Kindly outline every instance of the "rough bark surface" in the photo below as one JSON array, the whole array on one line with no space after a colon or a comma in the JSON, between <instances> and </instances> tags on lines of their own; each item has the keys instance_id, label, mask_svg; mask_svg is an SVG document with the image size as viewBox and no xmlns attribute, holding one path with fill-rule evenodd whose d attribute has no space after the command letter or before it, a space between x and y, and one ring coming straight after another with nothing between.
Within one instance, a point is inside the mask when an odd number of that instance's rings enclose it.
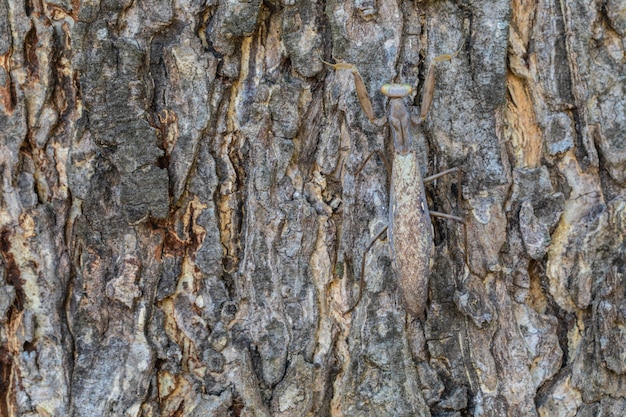
<instances>
[{"instance_id":1,"label":"rough bark surface","mask_svg":"<svg viewBox=\"0 0 626 417\"><path fill-rule=\"evenodd\" d=\"M624 416L626 409L626 1L622 0L308 0L0 0L0 416ZM406 104L418 104L426 70L433 57L461 48L458 56L437 66L434 102L423 127L412 126L424 176L457 166L464 172L461 182L445 177L426 187L431 209L465 216L467 245L461 225L438 219L433 222L435 241L424 322L405 311L386 238L364 255L366 244L388 223L389 185L385 166L375 157L356 173L371 150L382 149L391 157L387 128L374 127L361 111L350 72L329 70L320 60L355 63L364 77L377 117L385 114L387 102L378 90L385 82L406 82L418 88ZM362 300L350 314L343 314L357 298L362 256L366 256Z\"/></svg>"}]
</instances>

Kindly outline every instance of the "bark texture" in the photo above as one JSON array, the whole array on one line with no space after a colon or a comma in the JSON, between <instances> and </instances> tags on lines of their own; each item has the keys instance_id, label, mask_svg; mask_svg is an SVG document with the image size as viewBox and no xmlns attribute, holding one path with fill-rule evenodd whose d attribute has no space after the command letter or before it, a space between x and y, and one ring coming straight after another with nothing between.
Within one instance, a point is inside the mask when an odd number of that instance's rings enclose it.
<instances>
[{"instance_id":1,"label":"bark texture","mask_svg":"<svg viewBox=\"0 0 626 417\"><path fill-rule=\"evenodd\" d=\"M626 2L622 0L325 0L0 0L0 416L626 416ZM361 111L349 71L329 71L320 60L357 64L380 117L388 105L378 88L386 82L406 82L418 88L406 104L418 104L427 66L435 56L461 48L455 59L437 65L433 105L423 126L412 128L424 176L457 166L464 172L461 182L445 177L426 187L430 208L466 217L467 246L461 224L434 220L435 246L424 322L405 312L385 238L364 255L366 244L388 223L389 187L386 168L375 157L356 173L371 150L382 149L391 156L387 129L373 126ZM343 314L357 298L362 256L366 256L362 300L350 314Z\"/></svg>"}]
</instances>

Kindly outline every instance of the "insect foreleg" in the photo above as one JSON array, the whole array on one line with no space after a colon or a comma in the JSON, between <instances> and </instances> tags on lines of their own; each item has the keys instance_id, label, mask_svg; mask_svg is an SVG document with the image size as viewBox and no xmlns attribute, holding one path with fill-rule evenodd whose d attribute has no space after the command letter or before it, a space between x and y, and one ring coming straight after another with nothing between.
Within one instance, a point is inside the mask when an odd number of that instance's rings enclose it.
<instances>
[{"instance_id":1,"label":"insect foreleg","mask_svg":"<svg viewBox=\"0 0 626 417\"><path fill-rule=\"evenodd\" d=\"M450 61L460 53L465 43L463 43L460 48L452 54L443 54L435 57L429 66L427 74L425 79L422 98L420 106L420 115L418 120L413 119L414 123L420 124L425 120L431 106L434 94L435 80L435 67L439 62Z\"/></svg>"},{"instance_id":2,"label":"insect foreleg","mask_svg":"<svg viewBox=\"0 0 626 417\"><path fill-rule=\"evenodd\" d=\"M354 64L346 63L340 63L332 64L322 60L321 61L325 64L331 67L335 70L348 70L352 72L354 80L357 97L363 110L370 122L377 126L382 126L387 123L385 118L381 118L377 119L374 114L373 108L364 82L358 70Z\"/></svg>"}]
</instances>

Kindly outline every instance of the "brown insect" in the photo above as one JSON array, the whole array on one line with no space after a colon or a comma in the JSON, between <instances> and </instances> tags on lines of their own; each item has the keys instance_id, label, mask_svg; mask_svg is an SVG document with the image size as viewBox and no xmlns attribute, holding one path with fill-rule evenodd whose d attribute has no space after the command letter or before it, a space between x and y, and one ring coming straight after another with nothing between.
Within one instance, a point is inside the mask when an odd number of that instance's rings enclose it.
<instances>
[{"instance_id":1,"label":"brown insect","mask_svg":"<svg viewBox=\"0 0 626 417\"><path fill-rule=\"evenodd\" d=\"M456 167L432 176L422 178L417 154L412 148L412 138L409 128L410 121L420 125L425 119L432 103L435 81L435 66L440 62L452 60L462 49L452 54L438 55L429 66L424 85L419 117L412 116L403 99L414 91L410 84L386 84L381 87L381 93L390 98L387 117L376 119L364 82L354 64L342 63L332 64L322 61L336 70L350 70L353 75L357 96L362 108L370 122L378 126L389 125L393 136L394 151L391 169L383 154L379 151L375 151L367 157L354 176L359 173L374 153L378 154L390 173L389 223L368 244L362 257L360 281L363 279L366 255L376 241L387 231L390 244L392 265L398 279L405 307L413 315L423 321L428 292L428 283L430 268L430 262L434 246L430 216L437 216L463 222L463 218L434 211L429 211L425 194L424 184L451 173L461 173ZM363 286L361 283L357 300L345 313L352 311L361 299Z\"/></svg>"}]
</instances>

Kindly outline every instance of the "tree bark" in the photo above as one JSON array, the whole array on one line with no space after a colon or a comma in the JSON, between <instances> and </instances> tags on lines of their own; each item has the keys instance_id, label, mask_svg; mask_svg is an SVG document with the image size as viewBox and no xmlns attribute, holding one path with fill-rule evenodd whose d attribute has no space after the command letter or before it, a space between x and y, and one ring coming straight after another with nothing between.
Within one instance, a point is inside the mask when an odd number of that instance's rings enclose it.
<instances>
[{"instance_id":1,"label":"tree bark","mask_svg":"<svg viewBox=\"0 0 626 417\"><path fill-rule=\"evenodd\" d=\"M622 0L404 0L211 0L203 1L125 0L0 0L0 416L622 416L626 414L626 63L626 2ZM426 186L431 209L464 217L465 224L433 219L434 243L424 321L411 315L402 299L385 232L366 254L367 245L389 222L389 177L378 156L363 164L371 151L393 154L388 128L372 125L359 105L351 72L331 69L320 61L355 63L365 81L376 117L384 116L389 102L379 91L386 82L403 82L416 87L405 104L418 107L428 66L437 55L459 51L457 56L436 66L434 99L424 124L410 126L424 176L458 166L462 179L446 176Z\"/></svg>"}]
</instances>

